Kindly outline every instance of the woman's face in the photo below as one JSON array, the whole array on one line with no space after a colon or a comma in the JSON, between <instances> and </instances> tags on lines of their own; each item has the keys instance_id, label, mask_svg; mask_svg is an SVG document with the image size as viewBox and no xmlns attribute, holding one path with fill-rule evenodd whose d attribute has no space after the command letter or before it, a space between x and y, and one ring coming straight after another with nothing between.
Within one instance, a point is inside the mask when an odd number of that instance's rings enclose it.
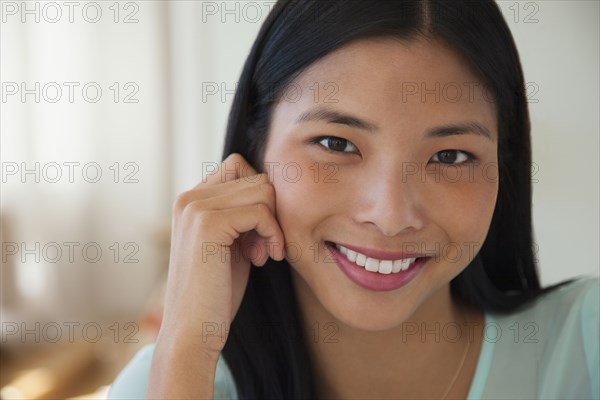
<instances>
[{"instance_id":1,"label":"woman's face","mask_svg":"<svg viewBox=\"0 0 600 400\"><path fill-rule=\"evenodd\" d=\"M304 71L274 108L263 163L276 190L276 215L285 236L288 261L292 268L294 282L308 288L331 315L350 326L367 330L385 330L401 324L465 268L478 252L488 232L497 196L497 133L495 108L492 98L461 58L439 42L414 41L402 42L391 39L357 41L329 54ZM329 242L360 249L365 256L373 255L365 270L328 246ZM406 267L411 254L417 262L398 274L375 272Z\"/></svg>"}]
</instances>

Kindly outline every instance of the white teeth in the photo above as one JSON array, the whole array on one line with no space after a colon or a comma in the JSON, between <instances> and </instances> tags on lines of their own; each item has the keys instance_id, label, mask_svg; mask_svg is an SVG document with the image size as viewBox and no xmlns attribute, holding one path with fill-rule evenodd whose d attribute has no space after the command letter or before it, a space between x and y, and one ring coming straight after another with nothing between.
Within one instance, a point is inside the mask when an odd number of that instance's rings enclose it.
<instances>
[{"instance_id":1,"label":"white teeth","mask_svg":"<svg viewBox=\"0 0 600 400\"><path fill-rule=\"evenodd\" d=\"M358 254L358 253L352 250L348 249L346 255L346 256L350 261L355 262L357 258Z\"/></svg>"},{"instance_id":2,"label":"white teeth","mask_svg":"<svg viewBox=\"0 0 600 400\"><path fill-rule=\"evenodd\" d=\"M382 274L398 273L398 272L407 270L412 263L417 259L415 258L411 258L395 260L378 260L364 255L336 244L336 248L347 257L347 259L371 272L378 272Z\"/></svg>"},{"instance_id":3,"label":"white teeth","mask_svg":"<svg viewBox=\"0 0 600 400\"><path fill-rule=\"evenodd\" d=\"M380 264L379 267L378 272L384 274L388 274L392 272L393 266L393 261L391 260L384 260L379 263Z\"/></svg>"},{"instance_id":4,"label":"white teeth","mask_svg":"<svg viewBox=\"0 0 600 400\"><path fill-rule=\"evenodd\" d=\"M410 259L406 259L402 260L401 267L401 268L403 271L408 269L409 265L416 259L412 258Z\"/></svg>"},{"instance_id":5,"label":"white teeth","mask_svg":"<svg viewBox=\"0 0 600 400\"><path fill-rule=\"evenodd\" d=\"M371 258L367 258L366 262L365 267L366 270L372 272L378 272L380 263L378 260Z\"/></svg>"},{"instance_id":6,"label":"white teeth","mask_svg":"<svg viewBox=\"0 0 600 400\"><path fill-rule=\"evenodd\" d=\"M367 258L365 255L358 253L356 258L355 263L360 266L364 267L366 263Z\"/></svg>"}]
</instances>

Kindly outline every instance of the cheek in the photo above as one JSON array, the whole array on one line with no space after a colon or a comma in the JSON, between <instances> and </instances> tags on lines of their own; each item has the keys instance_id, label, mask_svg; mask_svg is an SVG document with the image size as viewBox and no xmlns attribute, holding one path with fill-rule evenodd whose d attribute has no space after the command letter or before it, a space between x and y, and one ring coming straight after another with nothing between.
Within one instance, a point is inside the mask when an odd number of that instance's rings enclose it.
<instances>
[{"instance_id":1,"label":"cheek","mask_svg":"<svg viewBox=\"0 0 600 400\"><path fill-rule=\"evenodd\" d=\"M293 183L279 179L273 182L276 194L276 217L282 229L286 239L291 237L293 233L297 231L302 220L299 217L307 212L305 205L307 200L305 198L306 192L302 191L297 182Z\"/></svg>"},{"instance_id":2,"label":"cheek","mask_svg":"<svg viewBox=\"0 0 600 400\"><path fill-rule=\"evenodd\" d=\"M298 205L309 213L318 212L326 209L340 201L341 195L341 190L349 190L348 184L341 184L349 179L337 164L330 162L326 163L313 160L310 156L290 152L292 161L284 161L272 162L272 166L269 170L269 177L275 188L277 195L278 205L281 204L286 209L291 205Z\"/></svg>"},{"instance_id":3,"label":"cheek","mask_svg":"<svg viewBox=\"0 0 600 400\"><path fill-rule=\"evenodd\" d=\"M294 163L293 166L284 167L273 170L271 181L276 191L276 217L282 229L287 240L301 239L297 235L305 235L308 230L312 230L327 213L327 209L332 203L328 193L329 186L314 180L315 175L309 165Z\"/></svg>"},{"instance_id":4,"label":"cheek","mask_svg":"<svg viewBox=\"0 0 600 400\"><path fill-rule=\"evenodd\" d=\"M443 261L463 267L472 260L486 238L495 207L498 190L498 184L497 179L484 179L479 172L472 174L464 173L461 180L455 181L441 179L442 173L434 176L440 178L438 183L431 179L419 187L419 198L414 200L420 205L420 209L427 224L431 226L433 235L439 242L429 244L439 250Z\"/></svg>"},{"instance_id":5,"label":"cheek","mask_svg":"<svg viewBox=\"0 0 600 400\"><path fill-rule=\"evenodd\" d=\"M468 183L449 185L443 196L439 196L431 210L434 219L446 232L450 241L462 246L466 243L476 243L477 249L481 246L487 234L495 207L498 189L497 182L482 180Z\"/></svg>"}]
</instances>

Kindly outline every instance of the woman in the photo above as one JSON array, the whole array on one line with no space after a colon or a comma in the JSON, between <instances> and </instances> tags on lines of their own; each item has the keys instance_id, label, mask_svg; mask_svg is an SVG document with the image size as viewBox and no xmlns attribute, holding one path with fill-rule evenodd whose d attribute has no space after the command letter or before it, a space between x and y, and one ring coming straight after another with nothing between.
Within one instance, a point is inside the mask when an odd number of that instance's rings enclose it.
<instances>
[{"instance_id":1,"label":"woman","mask_svg":"<svg viewBox=\"0 0 600 400\"><path fill-rule=\"evenodd\" d=\"M245 65L230 116L222 166L193 189L179 196L175 203L171 255L163 321L156 345L144 348L114 382L110 397L207 398L307 399L312 398L598 398L598 278L580 279L540 289L533 251L531 203L529 118L522 71L513 39L494 1L314 1L278 1L262 28Z\"/></svg>"}]
</instances>

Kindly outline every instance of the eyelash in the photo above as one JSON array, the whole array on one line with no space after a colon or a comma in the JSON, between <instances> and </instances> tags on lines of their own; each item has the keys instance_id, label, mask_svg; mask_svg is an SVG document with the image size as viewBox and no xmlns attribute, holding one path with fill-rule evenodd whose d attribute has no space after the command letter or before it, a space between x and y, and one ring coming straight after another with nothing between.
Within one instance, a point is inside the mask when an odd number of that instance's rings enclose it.
<instances>
[{"instance_id":1,"label":"eyelash","mask_svg":"<svg viewBox=\"0 0 600 400\"><path fill-rule=\"evenodd\" d=\"M311 143L313 143L319 146L323 149L331 153L336 154L345 154L343 153L351 154L353 153L351 153L343 151L339 151L333 150L320 144L322 140L331 138L335 139L339 139L351 144L354 148L358 150L354 144L348 140L346 139L334 136L321 136L311 139Z\"/></svg>"},{"instance_id":2,"label":"eyelash","mask_svg":"<svg viewBox=\"0 0 600 400\"><path fill-rule=\"evenodd\" d=\"M450 151L464 154L466 156L466 160L459 163L445 163L438 161L433 161L440 164L449 165L460 165L477 161L476 157L474 156L470 153L462 150L452 149L444 149L434 154L434 157L438 156L440 153Z\"/></svg>"},{"instance_id":3,"label":"eyelash","mask_svg":"<svg viewBox=\"0 0 600 400\"><path fill-rule=\"evenodd\" d=\"M338 139L342 140L350 144L355 148L357 147L350 141L346 139L334 136L321 136L311 139L311 143L315 144L319 146L326 151L337 155L346 153L353 154L348 152L343 151L339 151L333 150L320 144L322 140L331 138ZM434 162L447 165L459 165L471 162L477 161L477 158L472 154L468 152L462 150L452 149L445 149L435 153L434 157L438 156L440 153L449 151L461 153L465 155L467 159L464 161L457 164L451 163L443 163L439 161L434 161Z\"/></svg>"}]
</instances>

